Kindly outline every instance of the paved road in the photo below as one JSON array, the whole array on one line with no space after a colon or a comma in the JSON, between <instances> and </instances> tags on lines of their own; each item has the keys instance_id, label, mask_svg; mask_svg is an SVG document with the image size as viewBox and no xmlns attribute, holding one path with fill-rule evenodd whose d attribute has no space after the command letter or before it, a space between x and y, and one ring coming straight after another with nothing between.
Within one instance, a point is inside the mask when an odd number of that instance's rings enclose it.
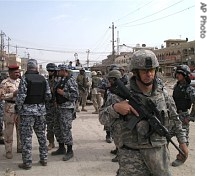
<instances>
[{"instance_id":1,"label":"paved road","mask_svg":"<svg viewBox=\"0 0 210 176\"><path fill-rule=\"evenodd\" d=\"M4 146L0 144L0 176L3 176L6 169L9 168L16 172L16 176L114 176L118 168L118 164L110 161L114 156L110 154L110 150L114 149L114 143L109 144L105 142L105 133L103 130L103 126L99 123L98 119L98 115L92 114L93 110L93 106L87 106L88 112L82 112L78 113L78 117L73 123L73 130L74 144L73 148L74 152L74 158L66 162L62 161L62 156L51 156L49 152L48 161L48 166L44 167L38 164L39 159L37 139L34 134L33 141L33 166L31 170L23 170L19 169L17 165L21 162L21 154L15 153L16 151L15 145L13 146L14 154L14 158L11 160L6 159L3 155L4 155ZM191 176L195 175L195 150L194 140L194 122L191 126L190 143L190 154L188 159L186 163L178 168L172 168L173 175L178 176ZM174 159L177 153L174 148L170 145L171 151L171 160L175 160ZM15 138L14 145L17 142ZM53 149L56 150L57 148Z\"/></svg>"}]
</instances>

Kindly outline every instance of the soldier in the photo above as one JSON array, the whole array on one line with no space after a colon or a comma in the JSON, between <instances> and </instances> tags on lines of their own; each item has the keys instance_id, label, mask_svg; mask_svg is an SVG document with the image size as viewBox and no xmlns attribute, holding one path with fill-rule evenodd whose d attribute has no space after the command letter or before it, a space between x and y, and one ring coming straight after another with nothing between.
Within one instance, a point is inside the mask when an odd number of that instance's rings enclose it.
<instances>
[{"instance_id":1,"label":"soldier","mask_svg":"<svg viewBox=\"0 0 210 176\"><path fill-rule=\"evenodd\" d=\"M47 114L46 114L47 132L47 140L49 141L48 150L50 150L55 147L54 138L54 127L56 112L56 105L54 93L54 89L56 84L58 80L57 73L57 66L53 63L48 63L46 66L46 68L48 72L49 77L48 82L51 90L52 98L49 102L46 102L46 108Z\"/></svg>"},{"instance_id":2,"label":"soldier","mask_svg":"<svg viewBox=\"0 0 210 176\"><path fill-rule=\"evenodd\" d=\"M103 96L104 101L106 101L107 95L107 91L109 84L109 82L106 76L105 78L103 78L101 82L98 86L98 90ZM104 129L106 132L106 142L108 143L112 143L112 137L111 130L110 126L104 125ZM119 70L119 67L117 65L113 64L109 67L109 72L113 70Z\"/></svg>"},{"instance_id":3,"label":"soldier","mask_svg":"<svg viewBox=\"0 0 210 176\"><path fill-rule=\"evenodd\" d=\"M101 124L106 126L110 128L112 132L112 135L116 149L111 151L112 154L116 154L116 157L112 159L112 162L118 162L118 153L119 139L119 135L120 135L115 129L116 124L117 126L117 121L114 120L116 119L110 119L109 123L107 123L106 118L107 114L103 113L99 113L99 120ZM119 102L119 101L123 99L121 99L117 96L116 95L111 93L108 87L107 92L107 97L103 104L102 109L106 107L111 105L111 103ZM122 75L120 71L118 70L113 70L108 73L107 78L109 82L109 86L112 86L114 84L115 80L123 78L122 77Z\"/></svg>"},{"instance_id":4,"label":"soldier","mask_svg":"<svg viewBox=\"0 0 210 176\"><path fill-rule=\"evenodd\" d=\"M3 130L3 109L4 101L2 100L0 100L0 144L4 144Z\"/></svg>"},{"instance_id":5,"label":"soldier","mask_svg":"<svg viewBox=\"0 0 210 176\"><path fill-rule=\"evenodd\" d=\"M128 81L128 76L125 72L125 68L124 67L120 67L119 70L121 72L122 76L121 81L126 85L127 85L129 80Z\"/></svg>"},{"instance_id":6,"label":"soldier","mask_svg":"<svg viewBox=\"0 0 210 176\"><path fill-rule=\"evenodd\" d=\"M100 77L98 77L96 72L94 71L92 71L92 87L91 92L93 105L95 109L95 112L92 112L92 114L97 114L99 113L99 109L101 106L101 94L102 93L98 92L97 88L101 81Z\"/></svg>"},{"instance_id":7,"label":"soldier","mask_svg":"<svg viewBox=\"0 0 210 176\"><path fill-rule=\"evenodd\" d=\"M15 65L10 65L12 66L8 66L9 77L5 79L1 82L1 86L3 91L1 97L2 100L5 100L4 111L3 117L4 121L4 139L6 154L6 158L8 159L12 159L13 157L12 151L13 141L13 136L14 124L16 128L17 142L17 153L21 153L21 145L19 129L20 119L18 115L15 111L14 106L15 108L15 101L17 93L17 91L20 81L19 76L20 78L20 75L19 66Z\"/></svg>"},{"instance_id":8,"label":"soldier","mask_svg":"<svg viewBox=\"0 0 210 176\"><path fill-rule=\"evenodd\" d=\"M84 68L82 68L81 67L80 72L77 77L76 80L76 81L78 85L79 94L79 98L76 105L77 112L79 112L80 111L79 108L80 100L81 98L81 103L82 107L81 111L82 111L88 112L87 111L87 109L85 109L86 104L87 100L88 92L88 78L86 77Z\"/></svg>"},{"instance_id":9,"label":"soldier","mask_svg":"<svg viewBox=\"0 0 210 176\"><path fill-rule=\"evenodd\" d=\"M119 170L117 175L120 176L141 175L148 176L152 175L157 176L171 176L168 146L168 142L165 136L161 136L155 131L151 131L151 124L147 118L140 120L135 126L133 130L127 127L128 122L132 117L139 118L142 116L129 104L129 101L125 100L123 101L115 102L106 107L100 109L100 113L104 120L107 119L107 124L113 119L115 119L117 124L114 128L119 135ZM176 111L176 107L172 97L169 96L165 88L157 83L156 78L156 72L159 65L158 61L155 55L152 51L143 49L134 53L131 58L130 69L134 74L130 81L128 88L137 101L140 99L144 102L148 99L157 105L158 111L161 112L163 118L159 119L161 124L163 124L167 128L171 128L168 126L173 124L178 141L186 159L188 155L188 149L186 143L187 141L185 132L182 128L182 124ZM145 108L150 109L150 104L145 104ZM172 124L168 121L174 122Z\"/></svg>"},{"instance_id":10,"label":"soldier","mask_svg":"<svg viewBox=\"0 0 210 176\"><path fill-rule=\"evenodd\" d=\"M174 87L173 94L173 98L175 102L177 108L177 112L179 115L179 117L182 122L182 127L186 130L187 144L188 147L189 143L189 129L190 123L188 122L193 121L194 123L195 117L195 89L190 84L191 80L190 79L190 68L186 65L178 65L175 71L175 76L177 80L177 82ZM182 160L182 159L179 155L181 154L178 154L176 160L172 162L172 166L174 166L174 167L182 165L186 160Z\"/></svg>"},{"instance_id":11,"label":"soldier","mask_svg":"<svg viewBox=\"0 0 210 176\"><path fill-rule=\"evenodd\" d=\"M39 74L37 60L33 59L29 59L27 65L27 70L22 77L19 85L18 90L16 101L16 111L20 114L21 120L20 126L20 130L22 146L22 159L23 163L19 164L18 167L26 170L31 169L32 165L32 141L33 129L37 137L39 144L39 155L40 159L39 163L43 166L47 166L47 156L48 158L47 143L45 134L46 126L46 118L45 120L46 111L45 102L50 100L52 97L49 85L47 80L43 76Z\"/></svg>"},{"instance_id":12,"label":"soldier","mask_svg":"<svg viewBox=\"0 0 210 176\"><path fill-rule=\"evenodd\" d=\"M58 68L58 74L61 78L55 88L55 93L58 113L56 117L55 129L55 133L57 141L59 144L59 148L55 151L50 154L55 155L60 155L64 154L63 161L67 161L73 157L73 152L72 148L73 144L72 130L71 132L72 126L72 122L75 118L75 111L76 101L78 98L78 87L76 81L73 76L69 76L68 66L64 65L60 65ZM64 145L67 145L67 151L66 153L66 149Z\"/></svg>"}]
</instances>

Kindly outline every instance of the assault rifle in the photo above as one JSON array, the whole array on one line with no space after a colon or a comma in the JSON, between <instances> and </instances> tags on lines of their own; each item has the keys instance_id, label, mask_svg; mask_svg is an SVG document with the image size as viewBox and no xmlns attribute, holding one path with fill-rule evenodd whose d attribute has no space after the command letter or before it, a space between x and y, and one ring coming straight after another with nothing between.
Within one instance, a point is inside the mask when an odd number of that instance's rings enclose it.
<instances>
[{"instance_id":1,"label":"assault rifle","mask_svg":"<svg viewBox=\"0 0 210 176\"><path fill-rule=\"evenodd\" d=\"M127 128L131 130L133 130L138 122L144 119L145 120L149 123L151 130L143 137L148 138L155 132L162 136L166 137L167 140L173 144L173 145L179 152L182 156L186 157L183 151L173 142L171 138L172 138L167 128L163 125L161 123L160 119L164 118L164 112L160 112L157 108L155 103L150 99L145 97L146 98L139 99L141 98L136 99L132 93L129 90L123 83L120 79L116 79L115 83L111 86L109 90L113 93L126 100L128 100L128 103L138 112L139 116L140 117L134 116L128 121Z\"/></svg>"}]
</instances>

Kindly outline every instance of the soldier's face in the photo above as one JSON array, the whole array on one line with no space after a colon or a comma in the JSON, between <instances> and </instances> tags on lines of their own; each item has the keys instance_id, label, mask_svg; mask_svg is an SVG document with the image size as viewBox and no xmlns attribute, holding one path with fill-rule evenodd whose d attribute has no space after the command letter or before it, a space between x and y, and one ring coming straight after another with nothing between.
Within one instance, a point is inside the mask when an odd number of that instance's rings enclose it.
<instances>
[{"instance_id":1,"label":"soldier's face","mask_svg":"<svg viewBox=\"0 0 210 176\"><path fill-rule=\"evenodd\" d=\"M20 71L18 70L13 70L15 71L11 71L10 74L10 78L15 80L19 78L20 76Z\"/></svg>"},{"instance_id":2,"label":"soldier's face","mask_svg":"<svg viewBox=\"0 0 210 176\"><path fill-rule=\"evenodd\" d=\"M156 69L154 68L150 69L145 69L139 70L139 77L140 77L142 82L147 83L145 84L149 83L154 80L155 74Z\"/></svg>"}]
</instances>

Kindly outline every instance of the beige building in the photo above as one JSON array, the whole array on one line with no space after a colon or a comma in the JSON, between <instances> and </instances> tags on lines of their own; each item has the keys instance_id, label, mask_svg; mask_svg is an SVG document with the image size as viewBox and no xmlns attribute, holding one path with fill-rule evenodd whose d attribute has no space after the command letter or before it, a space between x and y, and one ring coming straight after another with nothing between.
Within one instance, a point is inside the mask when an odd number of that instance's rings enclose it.
<instances>
[{"instance_id":1,"label":"beige building","mask_svg":"<svg viewBox=\"0 0 210 176\"><path fill-rule=\"evenodd\" d=\"M133 47L133 51L136 51L142 49L149 49L153 51L156 55L160 64L160 67L165 76L172 76L172 71L175 66L181 64L186 64L190 66L190 65L195 64L195 41L192 41L188 42L188 40L174 39L170 39L163 41L166 43L166 47L161 47L161 49L157 49L154 47ZM124 66L127 70L130 62L130 58L133 52L121 52L120 55L115 56L115 61L114 63L120 66ZM105 74L107 71L107 67L113 63L112 55L108 55L106 59L102 60L102 64L101 65L97 65L92 67L91 70L100 70L104 72Z\"/></svg>"}]
</instances>

